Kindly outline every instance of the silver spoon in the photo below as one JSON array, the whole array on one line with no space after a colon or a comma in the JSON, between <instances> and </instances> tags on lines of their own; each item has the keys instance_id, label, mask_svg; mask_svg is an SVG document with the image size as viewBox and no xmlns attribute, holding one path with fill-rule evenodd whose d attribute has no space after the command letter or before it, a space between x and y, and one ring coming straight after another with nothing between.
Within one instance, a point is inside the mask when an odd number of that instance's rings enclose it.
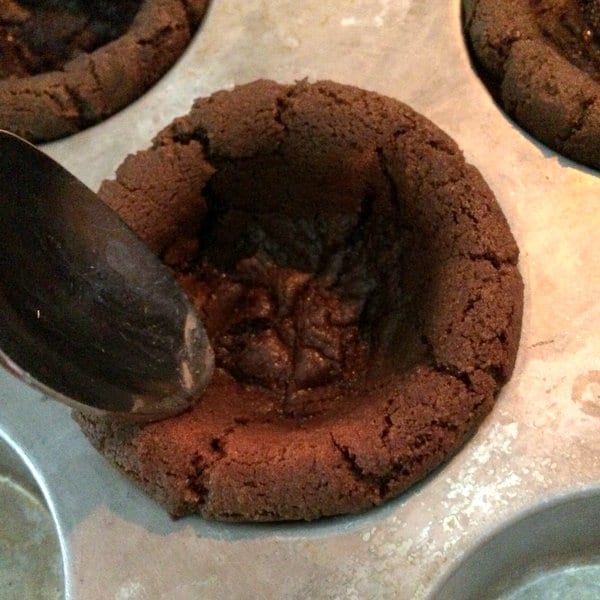
<instances>
[{"instance_id":1,"label":"silver spoon","mask_svg":"<svg viewBox=\"0 0 600 600\"><path fill-rule=\"evenodd\" d=\"M183 411L193 404L212 375L213 355L206 333L185 295L171 273L123 221L86 186L34 146L11 133L0 131L0 363L24 382L81 411L139 420L160 419Z\"/></svg>"}]
</instances>

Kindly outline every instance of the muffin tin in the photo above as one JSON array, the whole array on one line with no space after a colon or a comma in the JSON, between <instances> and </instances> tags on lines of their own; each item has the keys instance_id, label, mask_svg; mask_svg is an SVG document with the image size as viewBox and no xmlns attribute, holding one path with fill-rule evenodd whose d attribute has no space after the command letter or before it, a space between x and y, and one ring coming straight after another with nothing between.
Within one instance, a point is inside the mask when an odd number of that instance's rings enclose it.
<instances>
[{"instance_id":1,"label":"muffin tin","mask_svg":"<svg viewBox=\"0 0 600 600\"><path fill-rule=\"evenodd\" d=\"M454 138L494 191L521 249L520 269L525 282L524 324L515 373L499 397L496 407L470 442L453 459L405 495L363 515L306 523L259 525L228 525L190 518L175 521L98 456L73 423L67 409L40 396L4 372L0 374L0 433L25 455L49 505L60 540L66 598L104 599L108 597L149 598L428 598L488 533L526 509L533 510L566 491L584 487L600 493L600 257L598 248L600 180L598 173L578 166L541 146L511 122L496 106L472 69L461 31L459 0L423 3L412 0L352 0L330 3L214 0L201 29L180 62L147 94L107 122L42 148L96 190L102 179L111 177L127 153L146 147L154 134L176 116L186 113L195 97L262 77L288 82L301 78L337 80L399 98L435 122ZM506 553L516 552L509 542Z\"/></svg>"},{"instance_id":2,"label":"muffin tin","mask_svg":"<svg viewBox=\"0 0 600 600\"><path fill-rule=\"evenodd\" d=\"M4 440L0 436L0 508L2 516L0 523L0 591L4 600L15 600L31 597L35 594L45 600L57 600L62 597L63 581L61 556L58 536L52 516L45 502L43 492L37 484L23 457Z\"/></svg>"},{"instance_id":3,"label":"muffin tin","mask_svg":"<svg viewBox=\"0 0 600 600\"><path fill-rule=\"evenodd\" d=\"M594 525L600 523L600 494L596 488L555 496L517 516L494 532L463 560L434 593L432 600L529 600L540 598L551 600L567 599L592 600L598 597L600 588L600 528Z\"/></svg>"}]
</instances>

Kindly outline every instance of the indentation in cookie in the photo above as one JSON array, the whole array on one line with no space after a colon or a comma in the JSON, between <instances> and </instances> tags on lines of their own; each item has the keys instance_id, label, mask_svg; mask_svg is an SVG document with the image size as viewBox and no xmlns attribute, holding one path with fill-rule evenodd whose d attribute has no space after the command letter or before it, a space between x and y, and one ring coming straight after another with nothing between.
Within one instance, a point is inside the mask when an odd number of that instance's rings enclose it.
<instances>
[{"instance_id":1,"label":"indentation in cookie","mask_svg":"<svg viewBox=\"0 0 600 600\"><path fill-rule=\"evenodd\" d=\"M403 355L402 365L413 364L425 351L412 327L405 327L410 315L415 316L416 298L423 294L425 264L435 261L412 232L402 225L375 150L371 151L372 170L365 181L363 197L352 199L354 210L323 213L314 209L315 201L306 194L289 200L288 210L248 210L240 193L240 181L249 183L256 167L251 160L232 171L221 167L204 193L209 208L197 243L177 241L166 253L177 270L185 264L179 280L192 297L215 347L217 364L241 382L260 385L278 395L284 412L298 416L307 412L305 391L314 394L317 387L330 396L348 395L354 384L368 375L369 365L388 353L401 337L403 347L419 351ZM266 205L278 186L286 186L294 175L283 171L271 189L252 189L257 206Z\"/></svg>"}]
</instances>

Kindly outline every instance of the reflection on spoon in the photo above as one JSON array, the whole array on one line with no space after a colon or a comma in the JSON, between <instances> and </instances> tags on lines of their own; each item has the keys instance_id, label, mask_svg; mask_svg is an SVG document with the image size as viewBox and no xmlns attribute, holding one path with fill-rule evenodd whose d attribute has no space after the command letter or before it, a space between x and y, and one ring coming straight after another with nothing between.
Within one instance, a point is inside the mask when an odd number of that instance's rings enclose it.
<instances>
[{"instance_id":1,"label":"reflection on spoon","mask_svg":"<svg viewBox=\"0 0 600 600\"><path fill-rule=\"evenodd\" d=\"M82 410L141 420L159 419L186 410L201 393L213 373L213 353L203 327L188 300L170 272L125 223L86 186L34 146L11 133L0 131L0 362L24 381L58 400Z\"/></svg>"}]
</instances>

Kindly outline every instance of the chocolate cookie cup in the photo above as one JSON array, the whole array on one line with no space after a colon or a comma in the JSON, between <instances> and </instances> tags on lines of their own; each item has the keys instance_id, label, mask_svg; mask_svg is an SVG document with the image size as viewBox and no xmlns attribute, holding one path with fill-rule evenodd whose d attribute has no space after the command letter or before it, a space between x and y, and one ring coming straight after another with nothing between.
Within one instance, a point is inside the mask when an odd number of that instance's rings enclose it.
<instances>
[{"instance_id":1,"label":"chocolate cookie cup","mask_svg":"<svg viewBox=\"0 0 600 600\"><path fill-rule=\"evenodd\" d=\"M466 163L456 144L433 124L399 101L359 89L330 82L284 84L258 81L196 101L191 112L158 134L151 148L126 158L114 180L103 183L100 194L176 272L198 309L215 350L217 367L211 384L192 410L175 418L142 426L74 415L94 446L176 517L195 512L207 518L238 521L309 519L364 510L400 493L444 461L462 445L493 406L496 395L512 372L520 333L523 285L517 267L518 249L493 195L476 169Z\"/></svg>"},{"instance_id":2,"label":"chocolate cookie cup","mask_svg":"<svg viewBox=\"0 0 600 600\"><path fill-rule=\"evenodd\" d=\"M140 96L166 72L183 52L204 15L209 0L127 0L119 4L105 0L70 0L66 2L31 0L3 0L0 4L0 127L36 142L48 141L75 133L112 115Z\"/></svg>"},{"instance_id":3,"label":"chocolate cookie cup","mask_svg":"<svg viewBox=\"0 0 600 600\"><path fill-rule=\"evenodd\" d=\"M464 27L476 65L484 81L501 106L519 124L536 138L554 150L585 165L600 169L600 0L463 0Z\"/></svg>"}]
</instances>

